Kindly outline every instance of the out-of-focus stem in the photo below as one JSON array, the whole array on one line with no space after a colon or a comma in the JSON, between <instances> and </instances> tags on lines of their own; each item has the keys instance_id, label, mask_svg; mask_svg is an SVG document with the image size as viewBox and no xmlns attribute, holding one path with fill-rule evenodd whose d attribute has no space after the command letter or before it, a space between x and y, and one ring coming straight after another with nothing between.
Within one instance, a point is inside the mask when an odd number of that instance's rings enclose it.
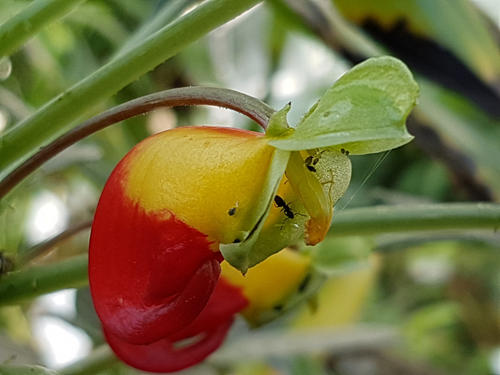
<instances>
[{"instance_id":1,"label":"out-of-focus stem","mask_svg":"<svg viewBox=\"0 0 500 375\"><path fill-rule=\"evenodd\" d=\"M385 206L349 209L334 214L333 224L329 236L373 235L398 232L435 231L454 229L490 229L494 231L500 229L500 204L482 203L462 203L458 204L445 204L404 206ZM33 298L39 295L61 289L81 286L87 284L87 255L81 255L59 263L43 266L32 267L9 273L0 279L0 305L14 304L22 300Z\"/></svg>"},{"instance_id":2,"label":"out-of-focus stem","mask_svg":"<svg viewBox=\"0 0 500 375\"><path fill-rule=\"evenodd\" d=\"M85 0L37 0L28 6L13 17L0 25L0 57L8 56L16 51L20 47L30 38L36 34L41 28L65 15Z\"/></svg>"},{"instance_id":3,"label":"out-of-focus stem","mask_svg":"<svg viewBox=\"0 0 500 375\"><path fill-rule=\"evenodd\" d=\"M58 371L58 374L63 375L92 375L97 373L102 370L107 369L114 364L118 363L118 360L107 345L103 345L94 350L93 352L81 360L74 363Z\"/></svg>"},{"instance_id":4,"label":"out-of-focus stem","mask_svg":"<svg viewBox=\"0 0 500 375\"><path fill-rule=\"evenodd\" d=\"M334 213L331 228L328 235L333 236L360 235L373 235L385 233L393 233L458 229L490 229L494 232L500 228L500 204L488 203L447 203L445 204L409 205L401 206L379 206L344 210Z\"/></svg>"},{"instance_id":5,"label":"out-of-focus stem","mask_svg":"<svg viewBox=\"0 0 500 375\"><path fill-rule=\"evenodd\" d=\"M37 257L45 253L62 242L76 234L80 233L80 232L90 228L92 224L91 220L74 226L49 239L38 244L21 253L16 264L17 268L27 263Z\"/></svg>"},{"instance_id":6,"label":"out-of-focus stem","mask_svg":"<svg viewBox=\"0 0 500 375\"><path fill-rule=\"evenodd\" d=\"M17 271L11 272L1 277L0 282L0 305L10 305L61 289L81 287L88 283L87 268L88 256L85 254L68 259L54 264L30 267Z\"/></svg>"}]
</instances>

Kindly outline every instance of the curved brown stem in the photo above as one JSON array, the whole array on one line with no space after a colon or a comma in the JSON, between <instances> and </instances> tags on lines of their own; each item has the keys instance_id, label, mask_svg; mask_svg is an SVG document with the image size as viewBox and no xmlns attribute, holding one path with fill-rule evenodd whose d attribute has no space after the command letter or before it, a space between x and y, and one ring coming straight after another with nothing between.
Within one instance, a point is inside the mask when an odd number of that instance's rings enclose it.
<instances>
[{"instance_id":1,"label":"curved brown stem","mask_svg":"<svg viewBox=\"0 0 500 375\"><path fill-rule=\"evenodd\" d=\"M265 130L270 117L275 111L265 103L255 98L236 91L222 88L191 86L192 87L177 88L160 92L135 99L117 106L91 118L57 138L46 146L42 147L31 157L15 169L0 182L0 199L4 196L23 179L49 159L78 141L110 125L152 110L159 107L167 107L201 105L217 106L234 110L247 116L259 124Z\"/></svg>"},{"instance_id":2,"label":"curved brown stem","mask_svg":"<svg viewBox=\"0 0 500 375\"><path fill-rule=\"evenodd\" d=\"M46 253L54 247L71 237L85 230L91 229L92 221L86 221L69 228L62 232L38 244L22 253L17 262L17 266L18 268L24 265L34 259Z\"/></svg>"}]
</instances>

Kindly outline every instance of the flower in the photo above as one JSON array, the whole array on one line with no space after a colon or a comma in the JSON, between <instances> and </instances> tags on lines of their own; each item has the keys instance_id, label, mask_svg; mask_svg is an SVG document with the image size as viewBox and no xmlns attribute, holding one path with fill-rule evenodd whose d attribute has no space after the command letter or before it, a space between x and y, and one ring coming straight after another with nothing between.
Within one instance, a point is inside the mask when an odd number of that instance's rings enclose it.
<instances>
[{"instance_id":1,"label":"flower","mask_svg":"<svg viewBox=\"0 0 500 375\"><path fill-rule=\"evenodd\" d=\"M296 195L284 172L291 154L271 147L265 134L235 129L210 127L184 127L167 131L148 138L133 148L116 167L107 182L100 199L93 224L89 252L89 280L94 304L108 342L117 355L127 363L142 370L161 372L174 371L187 367L202 360L222 343L236 313L243 311L250 320L266 309L257 306L259 302L249 285L256 285L250 276L247 288L235 275L236 270L224 265L226 276L220 277L222 256L219 249L225 247L230 260L232 245L236 249L235 264L245 271L304 235L309 217L300 196L306 194L305 190ZM299 282L307 267L302 266L291 284ZM305 164L298 152L290 159ZM287 208L275 204L277 195ZM278 295L282 297L287 294L282 290ZM323 187L318 181L316 185L323 191Z\"/></svg>"},{"instance_id":2,"label":"flower","mask_svg":"<svg viewBox=\"0 0 500 375\"><path fill-rule=\"evenodd\" d=\"M265 134L229 128L205 127L186 127L169 130L146 139L133 148L117 166L106 183L95 214L89 249L89 279L94 304L108 342L118 356L126 362L142 370L162 372L175 371L200 362L221 344L236 314L240 312L253 325L263 324L307 296L320 279L306 259L290 250L278 251L301 242L312 246L322 241L330 227L335 202L343 195L350 181L351 167L347 154L368 154L399 147L412 139L405 126L405 120L416 102L418 87L405 65L389 56L366 60L342 76L309 111L295 128L289 128L286 118L290 105L272 115Z\"/></svg>"}]
</instances>

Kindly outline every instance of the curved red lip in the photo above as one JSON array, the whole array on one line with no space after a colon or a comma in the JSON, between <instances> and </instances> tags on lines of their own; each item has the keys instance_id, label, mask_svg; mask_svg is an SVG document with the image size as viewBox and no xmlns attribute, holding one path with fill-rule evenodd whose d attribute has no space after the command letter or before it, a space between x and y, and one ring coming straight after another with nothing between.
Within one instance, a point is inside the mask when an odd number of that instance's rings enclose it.
<instances>
[{"instance_id":1,"label":"curved red lip","mask_svg":"<svg viewBox=\"0 0 500 375\"><path fill-rule=\"evenodd\" d=\"M238 289L219 279L221 255L211 249L211 244L206 236L179 220L172 213L150 214L123 196L120 180L120 166L113 173L102 194L96 213L92 230L89 253L89 281L94 304L109 343L118 356L131 365L143 370L164 372L182 369L202 360L220 345L230 327L234 315L246 306L247 301ZM179 348L176 343L185 339L194 337L199 339L190 345Z\"/></svg>"},{"instance_id":2,"label":"curved red lip","mask_svg":"<svg viewBox=\"0 0 500 375\"><path fill-rule=\"evenodd\" d=\"M106 332L105 333L108 342L118 356L131 366L153 372L171 372L180 370L200 362L221 345L232 324L234 314L245 308L248 303L238 289L232 286L221 278L207 305L195 321L179 332L168 337L147 345L134 345L122 340ZM192 338L193 342L184 345L183 340Z\"/></svg>"}]
</instances>

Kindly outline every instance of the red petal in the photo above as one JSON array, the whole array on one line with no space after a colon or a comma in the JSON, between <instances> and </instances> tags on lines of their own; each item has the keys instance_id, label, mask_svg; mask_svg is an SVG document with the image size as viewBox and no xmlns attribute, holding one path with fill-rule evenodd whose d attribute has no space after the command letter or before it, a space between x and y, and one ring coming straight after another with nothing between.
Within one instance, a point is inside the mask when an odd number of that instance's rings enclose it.
<instances>
[{"instance_id":1,"label":"red petal","mask_svg":"<svg viewBox=\"0 0 500 375\"><path fill-rule=\"evenodd\" d=\"M147 344L158 340L189 325L202 311L214 289L220 272L219 261L220 255L212 251L206 236L178 220L167 212L162 215L144 212L141 208L124 198L121 186L124 165L121 163L112 174L102 194L96 213L92 230L89 253L89 278L94 304L105 329L108 333L134 344Z\"/></svg>"},{"instance_id":2,"label":"red petal","mask_svg":"<svg viewBox=\"0 0 500 375\"><path fill-rule=\"evenodd\" d=\"M169 336L172 341L176 341L191 337L216 327L222 324L228 320L232 320L233 316L242 310L248 305L248 301L242 293L240 288L234 286L228 283L225 279L221 277L215 289L206 306L200 314L190 325L179 331Z\"/></svg>"},{"instance_id":3,"label":"red petal","mask_svg":"<svg viewBox=\"0 0 500 375\"><path fill-rule=\"evenodd\" d=\"M187 327L169 337L147 345L134 345L120 339L106 332L107 341L117 355L125 362L132 366L146 371L159 372L171 372L183 369L200 362L219 347L222 343L233 321L233 316L248 305L247 299L242 294L240 289L231 285L221 278L218 283L206 307L196 319ZM195 340L192 344L181 346L185 339Z\"/></svg>"},{"instance_id":4,"label":"red petal","mask_svg":"<svg viewBox=\"0 0 500 375\"><path fill-rule=\"evenodd\" d=\"M234 315L247 305L247 301L238 288L232 286L223 279L219 280L221 255L212 251L212 245L205 235L179 220L170 212L153 213L144 211L140 206L124 197L122 186L126 172L126 162L121 162L112 174L102 194L96 213L92 230L89 253L89 280L95 308L101 320L107 341L118 356L128 364L142 370L158 372L174 371L188 367L199 362L220 346L232 323ZM185 339L195 340L186 345Z\"/></svg>"},{"instance_id":5,"label":"red petal","mask_svg":"<svg viewBox=\"0 0 500 375\"><path fill-rule=\"evenodd\" d=\"M195 343L184 347L178 348L172 342L167 339L161 340L148 345L133 345L119 339L116 336L106 333L106 339L113 350L123 361L131 366L145 371L156 372L172 372L180 370L201 362L204 359L221 345L232 323L232 319L209 331L205 332L202 338Z\"/></svg>"}]
</instances>

